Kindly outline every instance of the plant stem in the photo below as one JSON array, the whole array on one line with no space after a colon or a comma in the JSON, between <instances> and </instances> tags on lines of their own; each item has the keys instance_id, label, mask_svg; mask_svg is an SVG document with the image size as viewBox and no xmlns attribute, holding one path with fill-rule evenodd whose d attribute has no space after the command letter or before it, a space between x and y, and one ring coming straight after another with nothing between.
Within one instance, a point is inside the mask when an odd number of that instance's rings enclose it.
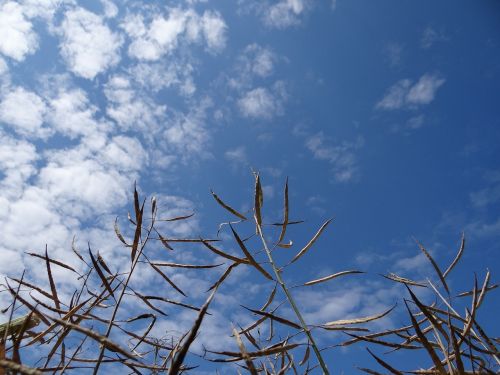
<instances>
[{"instance_id":1,"label":"plant stem","mask_svg":"<svg viewBox=\"0 0 500 375\"><path fill-rule=\"evenodd\" d=\"M301 313L294 300L291 294L281 276L281 272L276 265L273 258L270 250L264 237L261 226L257 222L256 224L258 233L260 237L264 247L270 263L272 267L278 283L281 287L287 298L299 321L302 328L307 336L324 374L329 375L329 371L315 342L310 330L304 320Z\"/></svg>"}]
</instances>

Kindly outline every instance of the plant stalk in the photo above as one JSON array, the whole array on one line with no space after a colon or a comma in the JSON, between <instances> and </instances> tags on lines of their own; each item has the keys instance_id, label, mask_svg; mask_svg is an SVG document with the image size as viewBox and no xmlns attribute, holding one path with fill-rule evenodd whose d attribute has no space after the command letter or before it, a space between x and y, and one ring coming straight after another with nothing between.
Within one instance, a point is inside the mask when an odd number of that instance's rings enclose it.
<instances>
[{"instance_id":1,"label":"plant stalk","mask_svg":"<svg viewBox=\"0 0 500 375\"><path fill-rule=\"evenodd\" d=\"M322 370L325 375L330 375L329 371L323 359L319 349L316 344L310 330L302 316L302 315L291 294L281 276L281 272L276 265L273 258L270 250L264 237L261 226L257 222L256 224L258 233L260 237L267 255L270 263L272 267L278 283L281 287L287 298L299 321L301 326L309 340Z\"/></svg>"}]
</instances>

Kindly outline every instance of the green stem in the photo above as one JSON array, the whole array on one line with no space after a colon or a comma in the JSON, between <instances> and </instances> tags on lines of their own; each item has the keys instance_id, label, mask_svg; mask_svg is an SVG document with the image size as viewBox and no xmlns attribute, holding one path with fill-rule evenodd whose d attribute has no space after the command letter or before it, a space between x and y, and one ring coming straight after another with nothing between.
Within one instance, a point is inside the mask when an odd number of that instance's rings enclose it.
<instances>
[{"instance_id":1,"label":"green stem","mask_svg":"<svg viewBox=\"0 0 500 375\"><path fill-rule=\"evenodd\" d=\"M306 334L324 374L328 375L330 374L318 348L316 344L309 328L305 322L291 294L281 276L281 272L276 265L273 258L270 250L264 237L261 226L256 222L257 229L270 263L272 267L278 283L281 287L287 298L299 321L302 328Z\"/></svg>"}]
</instances>

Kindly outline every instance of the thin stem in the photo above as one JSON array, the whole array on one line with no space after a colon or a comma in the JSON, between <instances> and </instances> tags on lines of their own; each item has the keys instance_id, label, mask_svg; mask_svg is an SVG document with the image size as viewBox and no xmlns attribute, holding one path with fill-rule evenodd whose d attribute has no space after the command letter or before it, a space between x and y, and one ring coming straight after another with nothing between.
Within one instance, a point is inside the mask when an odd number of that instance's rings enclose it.
<instances>
[{"instance_id":1,"label":"thin stem","mask_svg":"<svg viewBox=\"0 0 500 375\"><path fill-rule=\"evenodd\" d=\"M314 352L318 360L319 364L322 369L324 374L329 375L329 371L315 342L310 330L302 316L302 315L291 294L281 276L281 272L276 265L273 258L270 250L264 237L261 226L257 222L256 224L258 233L270 262L277 280L287 298L299 321L301 326L308 338L310 342Z\"/></svg>"},{"instance_id":2,"label":"thin stem","mask_svg":"<svg viewBox=\"0 0 500 375\"><path fill-rule=\"evenodd\" d=\"M154 217L153 219L151 225L147 230L147 235L145 239L141 245L138 253L133 261L130 272L125 282L122 290L115 306L106 331L104 337L109 337L111 331L118 311L118 309L124 296L133 273L137 264L148 241L150 237L149 237L154 225ZM101 363L103 359L106 347L101 345L100 353L95 367L93 373L93 375L97 374Z\"/></svg>"}]
</instances>

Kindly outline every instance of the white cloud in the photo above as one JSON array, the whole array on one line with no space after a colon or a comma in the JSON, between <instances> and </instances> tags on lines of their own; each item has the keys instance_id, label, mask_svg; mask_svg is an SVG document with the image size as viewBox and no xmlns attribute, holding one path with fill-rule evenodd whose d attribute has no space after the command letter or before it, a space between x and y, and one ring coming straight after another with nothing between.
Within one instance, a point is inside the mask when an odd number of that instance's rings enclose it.
<instances>
[{"instance_id":1,"label":"white cloud","mask_svg":"<svg viewBox=\"0 0 500 375\"><path fill-rule=\"evenodd\" d=\"M310 324L322 324L339 319L357 318L380 313L391 307L400 296L401 291L396 284L388 287L379 282L370 282L372 283L351 282L349 287L340 288L334 288L318 290L303 290L297 293L297 300L304 309L303 313L306 321ZM379 327L392 325L391 315L383 320L372 323Z\"/></svg>"},{"instance_id":2,"label":"white cloud","mask_svg":"<svg viewBox=\"0 0 500 375\"><path fill-rule=\"evenodd\" d=\"M412 81L408 79L403 79L399 81L390 88L388 90L384 97L377 103L376 108L380 109L389 110L404 108L412 109L418 106L429 104L433 101L437 91L444 83L446 80L436 75L432 75L427 73L422 76L419 81L412 85Z\"/></svg>"},{"instance_id":3,"label":"white cloud","mask_svg":"<svg viewBox=\"0 0 500 375\"><path fill-rule=\"evenodd\" d=\"M33 54L38 47L38 39L36 34L33 30L32 23L25 17L22 6L16 2L10 1L6 1L0 8L0 53L1 53L15 60L20 61L24 60L28 54Z\"/></svg>"},{"instance_id":4,"label":"white cloud","mask_svg":"<svg viewBox=\"0 0 500 375\"><path fill-rule=\"evenodd\" d=\"M494 183L489 186L477 191L470 193L470 200L472 204L475 208L482 209L492 205L500 201L500 184L498 184L498 181L493 180Z\"/></svg>"},{"instance_id":5,"label":"white cloud","mask_svg":"<svg viewBox=\"0 0 500 375\"><path fill-rule=\"evenodd\" d=\"M203 15L200 15L191 9L172 8L168 10L168 14L166 18L160 15L155 15L150 24L146 27L143 15L128 15L121 26L132 39L132 43L129 45L128 52L130 56L142 60L154 61L160 59L163 55L173 53L183 41L188 44L199 42L203 38L209 51L214 53L224 48L226 43L226 33L227 27L223 19L219 13L214 11L205 11Z\"/></svg>"},{"instance_id":6,"label":"white cloud","mask_svg":"<svg viewBox=\"0 0 500 375\"><path fill-rule=\"evenodd\" d=\"M249 91L244 94L242 98L239 99L238 103L240 110L244 116L249 117L269 119L273 117L276 107L275 101L273 96L267 88L260 87Z\"/></svg>"},{"instance_id":7,"label":"white cloud","mask_svg":"<svg viewBox=\"0 0 500 375\"><path fill-rule=\"evenodd\" d=\"M235 148L228 150L224 153L225 158L229 160L231 162L245 164L247 163L247 154L246 149L244 146L240 146Z\"/></svg>"},{"instance_id":8,"label":"white cloud","mask_svg":"<svg viewBox=\"0 0 500 375\"><path fill-rule=\"evenodd\" d=\"M140 63L130 69L129 74L134 81L140 84L142 88L150 89L155 92L165 88L176 87L181 95L188 97L193 95L196 91L196 87L193 76L194 68L192 64L186 59L171 59L168 63Z\"/></svg>"},{"instance_id":9,"label":"white cloud","mask_svg":"<svg viewBox=\"0 0 500 375\"><path fill-rule=\"evenodd\" d=\"M476 238L493 238L497 237L500 232L500 218L498 218L492 222L488 222L483 219L479 219L471 222L467 224L465 228L465 232Z\"/></svg>"},{"instance_id":10,"label":"white cloud","mask_svg":"<svg viewBox=\"0 0 500 375\"><path fill-rule=\"evenodd\" d=\"M167 107L163 105L152 105L148 99L144 100L143 96L137 93L134 89L129 79L125 76L118 75L112 77L106 85L104 92L109 102L106 112L108 116L117 122L122 129L132 129L137 130L141 129L151 133L155 132L159 119L163 117Z\"/></svg>"},{"instance_id":11,"label":"white cloud","mask_svg":"<svg viewBox=\"0 0 500 375\"><path fill-rule=\"evenodd\" d=\"M281 29L296 25L300 23L300 17L309 6L309 2L306 0L281 0L278 2L269 6L263 10L263 14L264 22L269 26Z\"/></svg>"},{"instance_id":12,"label":"white cloud","mask_svg":"<svg viewBox=\"0 0 500 375\"><path fill-rule=\"evenodd\" d=\"M196 156L203 157L208 157L212 154L207 150L207 145L210 141L210 135L205 124L207 110L214 105L210 98L203 98L199 104L192 106L190 111L186 114L178 113L167 123L167 129L163 132L163 136L166 142L164 146L166 152L170 154L174 153L179 159L184 161L191 160Z\"/></svg>"},{"instance_id":13,"label":"white cloud","mask_svg":"<svg viewBox=\"0 0 500 375\"><path fill-rule=\"evenodd\" d=\"M239 90L237 91L249 90L253 87L257 78L262 80L271 76L275 69L275 65L280 58L269 48L263 47L255 43L254 43L247 46L238 57L234 68L235 74L231 77L227 77L228 86L232 89Z\"/></svg>"},{"instance_id":14,"label":"white cloud","mask_svg":"<svg viewBox=\"0 0 500 375\"><path fill-rule=\"evenodd\" d=\"M363 138L359 138L354 142L347 142L345 141L336 145L330 145L323 132L319 132L311 136L306 139L306 146L312 153L314 158L327 161L331 166L334 177L336 182L347 182L356 178L358 173L357 161L355 155L355 151L362 147L364 143Z\"/></svg>"},{"instance_id":15,"label":"white cloud","mask_svg":"<svg viewBox=\"0 0 500 375\"><path fill-rule=\"evenodd\" d=\"M391 128L392 131L396 133L401 133L405 135L410 135L410 134L424 126L425 121L425 117L423 114L419 114L408 119L405 123L401 124L394 124Z\"/></svg>"},{"instance_id":16,"label":"white cloud","mask_svg":"<svg viewBox=\"0 0 500 375\"><path fill-rule=\"evenodd\" d=\"M442 32L436 30L429 26L424 29L424 30L421 37L420 44L422 48L426 49L432 47L435 43L448 41L448 37Z\"/></svg>"},{"instance_id":17,"label":"white cloud","mask_svg":"<svg viewBox=\"0 0 500 375\"><path fill-rule=\"evenodd\" d=\"M24 192L22 198L7 203L0 217L2 224L2 246L8 249L16 250L20 252L27 249L42 249L46 243L51 247L56 247L63 243L69 236L68 230L66 226L62 224L62 219L56 212L50 202L50 200L45 191L35 187L28 187Z\"/></svg>"},{"instance_id":18,"label":"white cloud","mask_svg":"<svg viewBox=\"0 0 500 375\"><path fill-rule=\"evenodd\" d=\"M406 126L408 129L415 130L420 128L423 126L425 117L423 116L425 115L419 115L411 118L407 121Z\"/></svg>"},{"instance_id":19,"label":"white cloud","mask_svg":"<svg viewBox=\"0 0 500 375\"><path fill-rule=\"evenodd\" d=\"M201 20L203 31L204 36L208 47L211 52L216 52L223 49L226 44L226 34L227 26L219 13L214 11L205 11L203 15Z\"/></svg>"},{"instance_id":20,"label":"white cloud","mask_svg":"<svg viewBox=\"0 0 500 375\"><path fill-rule=\"evenodd\" d=\"M80 89L65 89L61 90L53 97L49 100L50 108L49 112L47 116L47 121L51 123L53 129L71 138L74 138L81 135L90 135L96 132L108 131L108 127L105 123L97 121L94 116L98 109L91 105L88 100L86 93Z\"/></svg>"},{"instance_id":21,"label":"white cloud","mask_svg":"<svg viewBox=\"0 0 500 375\"><path fill-rule=\"evenodd\" d=\"M26 180L34 174L36 170L34 163L40 158L34 145L25 141L12 138L7 135L0 132L0 169L4 177L0 181L0 185L2 192L2 197L10 199L17 199L22 193Z\"/></svg>"},{"instance_id":22,"label":"white cloud","mask_svg":"<svg viewBox=\"0 0 500 375\"><path fill-rule=\"evenodd\" d=\"M0 76L1 76L9 71L9 69L7 64L4 59L0 57Z\"/></svg>"},{"instance_id":23,"label":"white cloud","mask_svg":"<svg viewBox=\"0 0 500 375\"><path fill-rule=\"evenodd\" d=\"M435 94L439 88L445 81L445 80L437 76L428 74L424 74L416 84L412 86L407 95L406 100L408 104L413 105L421 105L428 104L434 100Z\"/></svg>"},{"instance_id":24,"label":"white cloud","mask_svg":"<svg viewBox=\"0 0 500 375\"><path fill-rule=\"evenodd\" d=\"M59 30L61 37L60 47L62 55L71 71L77 75L88 79L92 79L97 75L104 72L110 67L116 65L120 59L119 50L122 44L122 39L119 34L113 32L104 24L103 19L99 16L82 8L77 8L67 12Z\"/></svg>"},{"instance_id":25,"label":"white cloud","mask_svg":"<svg viewBox=\"0 0 500 375\"><path fill-rule=\"evenodd\" d=\"M17 133L28 136L41 137L45 137L50 134L50 129L44 126L44 116L46 112L46 106L43 100L37 95L20 87L6 94L0 105L0 121L4 122L12 126Z\"/></svg>"},{"instance_id":26,"label":"white cloud","mask_svg":"<svg viewBox=\"0 0 500 375\"><path fill-rule=\"evenodd\" d=\"M57 9L61 7L66 4L74 4L75 0L20 0L23 6L23 10L26 15L31 18L36 17L42 17L49 21L51 21Z\"/></svg>"},{"instance_id":27,"label":"white cloud","mask_svg":"<svg viewBox=\"0 0 500 375\"><path fill-rule=\"evenodd\" d=\"M102 5L104 9L104 13L107 18L115 18L118 13L118 7L110 0L101 0Z\"/></svg>"},{"instance_id":28,"label":"white cloud","mask_svg":"<svg viewBox=\"0 0 500 375\"><path fill-rule=\"evenodd\" d=\"M269 120L278 115L283 115L283 105L287 95L283 82L279 81L273 85L272 91L264 87L259 87L248 91L244 93L237 103L240 110L243 116L252 118Z\"/></svg>"},{"instance_id":29,"label":"white cloud","mask_svg":"<svg viewBox=\"0 0 500 375\"><path fill-rule=\"evenodd\" d=\"M404 79L399 81L391 87L389 89L383 99L377 103L377 108L389 110L401 108L405 103L407 95L411 86L411 81L408 79Z\"/></svg>"},{"instance_id":30,"label":"white cloud","mask_svg":"<svg viewBox=\"0 0 500 375\"><path fill-rule=\"evenodd\" d=\"M48 164L40 171L37 185L50 196L50 200L64 216L79 218L84 218L97 212L101 214L109 212L125 203L136 171L141 168L147 159L145 152L140 143L136 140L122 136L118 136L108 141L105 137L100 136L87 141L72 149L52 152L48 153Z\"/></svg>"},{"instance_id":31,"label":"white cloud","mask_svg":"<svg viewBox=\"0 0 500 375\"><path fill-rule=\"evenodd\" d=\"M112 138L110 142L102 149L101 153L102 157L99 158L106 166L115 168L121 171L139 171L146 162L147 160L147 155L140 142L135 138L119 135Z\"/></svg>"},{"instance_id":32,"label":"white cloud","mask_svg":"<svg viewBox=\"0 0 500 375\"><path fill-rule=\"evenodd\" d=\"M245 72L252 73L260 77L266 77L272 74L277 56L268 48L264 48L254 43L246 47L243 54L241 58Z\"/></svg>"}]
</instances>

